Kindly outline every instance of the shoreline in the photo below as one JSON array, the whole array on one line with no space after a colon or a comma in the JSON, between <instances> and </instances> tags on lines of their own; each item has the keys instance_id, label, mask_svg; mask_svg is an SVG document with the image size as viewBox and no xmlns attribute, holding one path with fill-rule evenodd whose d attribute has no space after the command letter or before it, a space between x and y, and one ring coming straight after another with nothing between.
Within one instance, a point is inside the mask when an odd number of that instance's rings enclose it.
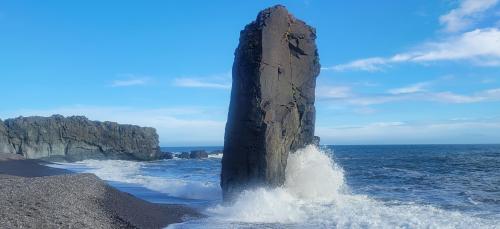
<instances>
[{"instance_id":1,"label":"shoreline","mask_svg":"<svg viewBox=\"0 0 500 229\"><path fill-rule=\"evenodd\" d=\"M163 228L174 223L180 223L189 219L204 217L198 210L182 205L152 203L138 198L128 193L120 191L92 174L76 173L63 169L52 168L41 164L46 162L35 160L25 160L21 158L12 158L13 155L0 154L0 210L0 225L13 228L22 227L61 227L114 228Z\"/></svg>"}]
</instances>

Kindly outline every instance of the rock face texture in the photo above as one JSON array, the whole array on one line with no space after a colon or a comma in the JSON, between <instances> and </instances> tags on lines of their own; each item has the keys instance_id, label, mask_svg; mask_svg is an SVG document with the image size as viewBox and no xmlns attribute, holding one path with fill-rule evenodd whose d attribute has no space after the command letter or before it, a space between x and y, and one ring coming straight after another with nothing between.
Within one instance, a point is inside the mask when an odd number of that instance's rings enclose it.
<instances>
[{"instance_id":1,"label":"rock face texture","mask_svg":"<svg viewBox=\"0 0 500 229\"><path fill-rule=\"evenodd\" d=\"M228 119L226 126L224 149L222 164L221 183L224 199L229 200L243 189L257 185L278 186L284 183L286 165L288 154L308 144L312 144L314 140L315 106L314 108L316 79L320 70L319 58L315 42L316 34L314 29L288 13L285 7L279 5L261 11L254 22L248 24L240 34L239 46L236 50L232 73L233 80Z\"/></svg>"},{"instance_id":2,"label":"rock face texture","mask_svg":"<svg viewBox=\"0 0 500 229\"><path fill-rule=\"evenodd\" d=\"M0 152L5 153L9 153L20 154L29 159L36 159L61 160L74 161L88 159L115 159L138 160L151 160L159 158L160 154L158 136L154 128L148 128L131 125L122 125L112 122L103 122L91 121L82 116L65 117L60 115L56 115L49 117L22 117L0 121Z\"/></svg>"}]
</instances>

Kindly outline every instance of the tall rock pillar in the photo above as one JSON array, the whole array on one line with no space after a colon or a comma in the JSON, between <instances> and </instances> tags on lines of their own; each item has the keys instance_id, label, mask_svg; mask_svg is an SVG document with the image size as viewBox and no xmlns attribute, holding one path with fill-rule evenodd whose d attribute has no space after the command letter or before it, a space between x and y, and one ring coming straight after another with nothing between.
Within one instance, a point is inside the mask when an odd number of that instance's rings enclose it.
<instances>
[{"instance_id":1,"label":"tall rock pillar","mask_svg":"<svg viewBox=\"0 0 500 229\"><path fill-rule=\"evenodd\" d=\"M284 6L278 5L261 11L258 15L256 21L248 24L240 34L239 45L235 52L235 58L232 71L232 90L228 117L225 133L224 152L222 162L221 184L224 200L230 200L243 189L258 186L278 186L284 183L288 153L313 143L314 139L315 107L314 108L316 79L320 70L319 58L315 42L316 35L315 29L307 25L290 14Z\"/></svg>"}]
</instances>

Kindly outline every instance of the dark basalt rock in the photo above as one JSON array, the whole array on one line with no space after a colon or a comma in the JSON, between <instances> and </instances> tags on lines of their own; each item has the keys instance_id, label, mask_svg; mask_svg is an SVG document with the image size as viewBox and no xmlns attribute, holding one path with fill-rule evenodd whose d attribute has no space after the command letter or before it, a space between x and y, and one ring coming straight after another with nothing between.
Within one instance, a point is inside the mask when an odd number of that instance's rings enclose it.
<instances>
[{"instance_id":1,"label":"dark basalt rock","mask_svg":"<svg viewBox=\"0 0 500 229\"><path fill-rule=\"evenodd\" d=\"M223 154L223 150L215 150L210 153L212 154Z\"/></svg>"},{"instance_id":2,"label":"dark basalt rock","mask_svg":"<svg viewBox=\"0 0 500 229\"><path fill-rule=\"evenodd\" d=\"M0 121L0 153L12 154L17 153L16 148L15 150L13 143L12 145L9 139L9 136L7 127L5 125L1 119Z\"/></svg>"},{"instance_id":3,"label":"dark basalt rock","mask_svg":"<svg viewBox=\"0 0 500 229\"><path fill-rule=\"evenodd\" d=\"M169 152L161 152L160 157L159 155L159 159L173 159L174 157L173 153Z\"/></svg>"},{"instance_id":4,"label":"dark basalt rock","mask_svg":"<svg viewBox=\"0 0 500 229\"><path fill-rule=\"evenodd\" d=\"M221 185L223 192L224 199L229 200L243 189L256 185L272 186L278 186L284 183L287 158L289 153L314 142L315 106L314 108L316 78L320 70L319 58L315 42L316 34L315 29L290 15L285 7L279 5L261 11L254 22L248 24L240 34L240 41L235 53L232 75L233 79L230 105L225 135L224 152L222 162Z\"/></svg>"},{"instance_id":5,"label":"dark basalt rock","mask_svg":"<svg viewBox=\"0 0 500 229\"><path fill-rule=\"evenodd\" d=\"M181 153L176 155L177 158L186 159L190 159L190 153L188 152L183 152Z\"/></svg>"},{"instance_id":6,"label":"dark basalt rock","mask_svg":"<svg viewBox=\"0 0 500 229\"><path fill-rule=\"evenodd\" d=\"M56 115L49 117L22 117L0 121L0 152L19 154L29 159L37 159L75 161L87 159L114 159L137 160L151 160L158 159L160 155L158 136L154 128L142 127L131 125L123 125L112 122L106 122L90 121L86 117L80 116L65 117L60 115Z\"/></svg>"},{"instance_id":7,"label":"dark basalt rock","mask_svg":"<svg viewBox=\"0 0 500 229\"><path fill-rule=\"evenodd\" d=\"M208 153L204 150L193 150L192 152L191 150L190 157L192 159L199 159L208 158Z\"/></svg>"},{"instance_id":8,"label":"dark basalt rock","mask_svg":"<svg viewBox=\"0 0 500 229\"><path fill-rule=\"evenodd\" d=\"M314 135L312 144L317 145L315 146L320 146L320 137L319 136L315 136Z\"/></svg>"}]
</instances>

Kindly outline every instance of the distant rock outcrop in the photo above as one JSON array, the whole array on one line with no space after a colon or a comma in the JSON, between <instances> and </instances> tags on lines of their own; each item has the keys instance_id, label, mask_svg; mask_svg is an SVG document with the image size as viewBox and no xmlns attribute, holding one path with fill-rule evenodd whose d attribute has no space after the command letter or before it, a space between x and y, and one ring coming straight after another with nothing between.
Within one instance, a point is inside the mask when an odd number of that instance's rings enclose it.
<instances>
[{"instance_id":1,"label":"distant rock outcrop","mask_svg":"<svg viewBox=\"0 0 500 229\"><path fill-rule=\"evenodd\" d=\"M174 154L170 152L162 152L159 158L160 159L172 159L174 158Z\"/></svg>"},{"instance_id":2,"label":"distant rock outcrop","mask_svg":"<svg viewBox=\"0 0 500 229\"><path fill-rule=\"evenodd\" d=\"M190 159L190 153L188 152L183 152L181 153L176 155L177 158L186 159Z\"/></svg>"},{"instance_id":3,"label":"distant rock outcrop","mask_svg":"<svg viewBox=\"0 0 500 229\"><path fill-rule=\"evenodd\" d=\"M221 185L225 200L231 199L233 195L245 188L255 185L278 186L284 183L287 158L289 153L314 142L315 106L314 108L316 78L320 70L319 58L315 43L316 35L315 29L290 15L285 7L279 5L260 11L255 22L249 23L240 34L239 46L236 50L232 73L232 86L231 99L226 127L221 179Z\"/></svg>"},{"instance_id":4,"label":"distant rock outcrop","mask_svg":"<svg viewBox=\"0 0 500 229\"><path fill-rule=\"evenodd\" d=\"M0 121L0 152L9 153L20 154L29 159L39 159L74 161L88 159L116 159L139 160L153 160L160 157L160 153L158 137L154 128L118 124L114 122L106 122L90 121L86 117L80 116L65 117L60 115L54 115L50 117L22 117Z\"/></svg>"},{"instance_id":5,"label":"distant rock outcrop","mask_svg":"<svg viewBox=\"0 0 500 229\"><path fill-rule=\"evenodd\" d=\"M191 150L190 157L192 159L199 159L208 158L208 152L207 152L204 150L193 150L192 152Z\"/></svg>"}]
</instances>

